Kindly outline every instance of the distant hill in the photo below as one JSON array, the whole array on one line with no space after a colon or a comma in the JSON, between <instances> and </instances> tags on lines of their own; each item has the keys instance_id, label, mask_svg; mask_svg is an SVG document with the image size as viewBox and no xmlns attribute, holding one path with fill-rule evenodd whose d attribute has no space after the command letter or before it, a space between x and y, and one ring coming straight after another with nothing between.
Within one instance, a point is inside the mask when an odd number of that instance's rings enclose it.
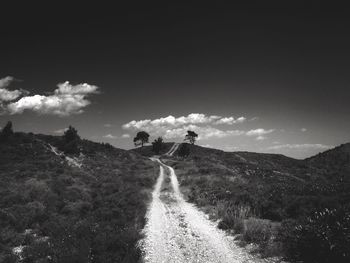
<instances>
[{"instance_id":1,"label":"distant hill","mask_svg":"<svg viewBox=\"0 0 350 263\"><path fill-rule=\"evenodd\" d=\"M318 154L305 160L307 164L317 170L317 173L327 176L329 180L335 181L339 181L350 182L350 143L346 143L348 144L343 144L335 148Z\"/></svg>"},{"instance_id":2,"label":"distant hill","mask_svg":"<svg viewBox=\"0 0 350 263\"><path fill-rule=\"evenodd\" d=\"M106 144L95 143L87 140L79 140L78 145L79 152L75 154L65 154L58 149L62 145L64 139L60 136L52 136L21 133L16 133L0 143L0 262L18 262L18 258L23 258L25 262L47 262L47 258L51 258L55 262L90 262L91 258L96 262L136 262L140 256L135 244L140 238L140 232L143 226L147 203L150 198L150 193L157 177L156 166L148 159L134 152L118 149Z\"/></svg>"}]
</instances>

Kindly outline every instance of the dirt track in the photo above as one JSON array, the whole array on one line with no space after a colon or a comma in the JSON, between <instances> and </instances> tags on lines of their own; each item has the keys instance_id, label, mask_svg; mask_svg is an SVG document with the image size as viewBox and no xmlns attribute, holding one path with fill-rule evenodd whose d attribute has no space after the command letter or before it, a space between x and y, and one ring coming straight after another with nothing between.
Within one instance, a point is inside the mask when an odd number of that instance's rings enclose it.
<instances>
[{"instance_id":1,"label":"dirt track","mask_svg":"<svg viewBox=\"0 0 350 263\"><path fill-rule=\"evenodd\" d=\"M262 262L258 259L255 259L235 244L231 238L226 235L223 231L219 230L213 222L208 219L204 213L199 210L193 205L184 200L179 190L179 186L177 178L173 168L162 163L159 159L154 158L152 159L160 164L160 173L153 194L153 200L149 208L146 218L147 222L144 230L145 238L139 243L146 263L158 263L162 262L171 263L191 263L189 262L211 263Z\"/></svg>"}]
</instances>

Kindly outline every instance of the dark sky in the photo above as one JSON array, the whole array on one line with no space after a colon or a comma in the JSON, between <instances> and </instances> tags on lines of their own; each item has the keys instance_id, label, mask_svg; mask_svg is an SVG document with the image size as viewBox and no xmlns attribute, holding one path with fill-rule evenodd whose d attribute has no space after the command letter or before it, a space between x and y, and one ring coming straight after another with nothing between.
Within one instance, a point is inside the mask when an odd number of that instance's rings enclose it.
<instances>
[{"instance_id":1,"label":"dark sky","mask_svg":"<svg viewBox=\"0 0 350 263\"><path fill-rule=\"evenodd\" d=\"M10 75L16 79L6 88L10 90L22 88L30 92L30 96L37 94L48 96L57 88L56 84L68 81L73 85L84 83L98 86L100 93L89 96L90 105L85 107L83 113L66 116L29 110L17 114L3 113L0 117L0 126L10 118L18 130L52 133L71 124L77 127L82 136L93 140L109 142L118 147L131 148L132 138L121 138L122 134L134 135L136 130L122 129L122 125L133 120L156 119L169 116L179 117L194 113L227 117L245 117L246 121L228 126L215 126L211 123L200 124L208 128L246 131L260 129L273 132L261 134L260 140L253 136L209 136L199 142L204 145L230 150L243 150L267 152L277 152L301 158L350 140L349 74L350 64L350 39L348 10L340 6L332 7L309 1L301 5L291 1L255 3L250 1L245 5L195 4L185 4L141 5L129 0L130 4L111 6L97 5L74 5L53 4L24 6L19 2L10 7L4 7L0 16L1 36L0 79ZM168 140L181 140L175 137Z\"/></svg>"}]
</instances>

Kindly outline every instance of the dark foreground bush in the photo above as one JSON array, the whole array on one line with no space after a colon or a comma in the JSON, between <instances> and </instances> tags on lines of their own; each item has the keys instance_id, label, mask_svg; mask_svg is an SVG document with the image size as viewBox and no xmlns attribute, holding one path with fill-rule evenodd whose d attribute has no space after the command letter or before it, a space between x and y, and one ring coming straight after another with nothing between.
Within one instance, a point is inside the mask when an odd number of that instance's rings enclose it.
<instances>
[{"instance_id":1,"label":"dark foreground bush","mask_svg":"<svg viewBox=\"0 0 350 263\"><path fill-rule=\"evenodd\" d=\"M303 220L297 221L288 220L283 222L280 234L281 241L283 242L286 256L291 259L297 261L302 261L306 263L329 263L334 262L341 263L350 262L350 214L348 209L323 209L322 211L316 212L311 216Z\"/></svg>"}]
</instances>

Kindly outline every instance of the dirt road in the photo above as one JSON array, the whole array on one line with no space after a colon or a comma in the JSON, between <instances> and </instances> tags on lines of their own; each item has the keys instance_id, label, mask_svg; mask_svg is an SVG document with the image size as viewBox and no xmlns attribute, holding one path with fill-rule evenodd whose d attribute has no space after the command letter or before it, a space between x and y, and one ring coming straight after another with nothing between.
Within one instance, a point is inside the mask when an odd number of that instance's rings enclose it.
<instances>
[{"instance_id":1,"label":"dirt road","mask_svg":"<svg viewBox=\"0 0 350 263\"><path fill-rule=\"evenodd\" d=\"M193 262L204 263L260 262L260 260L254 259L241 248L236 245L230 237L216 227L215 223L207 219L206 215L193 205L185 201L180 192L177 178L173 168L162 163L159 159L153 158L152 160L159 163L160 167L160 174L157 180L153 194L153 200L149 208L146 218L147 222L144 230L145 238L139 243L146 263L189 263Z\"/></svg>"}]
</instances>

